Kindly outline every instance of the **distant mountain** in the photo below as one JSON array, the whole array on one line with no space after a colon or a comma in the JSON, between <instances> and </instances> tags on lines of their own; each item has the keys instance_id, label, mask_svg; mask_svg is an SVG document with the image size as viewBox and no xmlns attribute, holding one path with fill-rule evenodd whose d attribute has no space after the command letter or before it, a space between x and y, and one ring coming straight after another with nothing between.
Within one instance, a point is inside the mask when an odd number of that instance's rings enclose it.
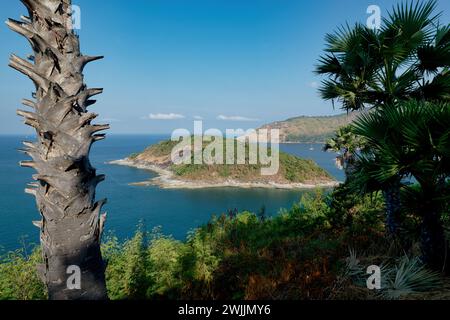
<instances>
[{"instance_id":1,"label":"distant mountain","mask_svg":"<svg viewBox=\"0 0 450 320\"><path fill-rule=\"evenodd\" d=\"M306 116L295 117L284 121L280 121L267 124L259 129L280 129L280 142L289 143L323 143L332 136L337 129L350 123L355 119L358 113L351 113L349 114L344 114L333 116L318 116L314 117Z\"/></svg>"}]
</instances>

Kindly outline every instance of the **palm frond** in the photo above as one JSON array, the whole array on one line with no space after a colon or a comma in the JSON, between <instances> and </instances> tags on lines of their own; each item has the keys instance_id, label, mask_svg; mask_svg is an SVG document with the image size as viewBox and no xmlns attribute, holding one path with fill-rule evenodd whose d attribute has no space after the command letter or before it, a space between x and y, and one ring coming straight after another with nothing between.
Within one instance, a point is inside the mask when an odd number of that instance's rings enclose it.
<instances>
[{"instance_id":1,"label":"palm frond","mask_svg":"<svg viewBox=\"0 0 450 320\"><path fill-rule=\"evenodd\" d=\"M417 99L421 99L431 101L450 101L450 71L445 71L435 76L432 81L427 81L425 84L420 86L411 96Z\"/></svg>"},{"instance_id":2,"label":"palm frond","mask_svg":"<svg viewBox=\"0 0 450 320\"><path fill-rule=\"evenodd\" d=\"M362 39L360 31L366 27L357 23L353 27L347 24L341 26L333 33L328 34L325 36L326 46L326 51L336 53L349 52L360 46Z\"/></svg>"},{"instance_id":3,"label":"palm frond","mask_svg":"<svg viewBox=\"0 0 450 320\"><path fill-rule=\"evenodd\" d=\"M411 41L410 48L415 46L422 41L432 38L432 31L433 27L440 15L440 13L434 14L437 7L437 1L435 0L424 1L416 0L417 1L402 2L396 5L384 20L385 27L383 28L383 32L392 30L397 32L398 38L404 40L406 39Z\"/></svg>"},{"instance_id":4,"label":"palm frond","mask_svg":"<svg viewBox=\"0 0 450 320\"><path fill-rule=\"evenodd\" d=\"M334 55L330 54L326 54L326 55L319 58L319 63L316 67L315 73L321 75L329 75L336 78L342 75L345 71L341 63L338 58Z\"/></svg>"}]
</instances>

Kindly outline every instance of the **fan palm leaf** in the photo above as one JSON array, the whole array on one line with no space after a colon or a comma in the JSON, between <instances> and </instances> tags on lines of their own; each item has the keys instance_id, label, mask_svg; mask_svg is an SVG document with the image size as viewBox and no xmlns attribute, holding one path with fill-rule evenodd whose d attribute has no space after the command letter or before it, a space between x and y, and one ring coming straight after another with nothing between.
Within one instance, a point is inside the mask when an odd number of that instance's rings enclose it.
<instances>
[{"instance_id":1,"label":"fan palm leaf","mask_svg":"<svg viewBox=\"0 0 450 320\"><path fill-rule=\"evenodd\" d=\"M416 1L405 2L396 6L383 21L383 27L378 31L372 30L360 24L342 26L335 32L326 36L326 54L320 58L316 70L317 74L329 77L332 81L324 80L319 90L321 97L326 100L338 101L345 110L357 110L370 106L382 106L399 101L404 101L413 98L433 101L450 100L450 76L447 70L450 65L449 32L449 26L437 27L440 14L434 14L436 7L436 0L424 2Z\"/></svg>"}]
</instances>

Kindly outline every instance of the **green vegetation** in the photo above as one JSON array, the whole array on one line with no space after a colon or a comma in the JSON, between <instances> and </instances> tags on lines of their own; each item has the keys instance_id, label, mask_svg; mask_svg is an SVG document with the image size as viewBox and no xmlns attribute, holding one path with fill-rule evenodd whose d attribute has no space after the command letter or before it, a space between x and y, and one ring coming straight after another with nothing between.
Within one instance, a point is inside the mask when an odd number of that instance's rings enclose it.
<instances>
[{"instance_id":1,"label":"green vegetation","mask_svg":"<svg viewBox=\"0 0 450 320\"><path fill-rule=\"evenodd\" d=\"M355 160L355 156L357 152L364 149L366 143L363 137L357 135L353 132L353 128L351 124L346 126L342 127L337 130L332 138L328 139L323 148L324 151L331 151L336 152L339 154L336 159L336 166L344 170L347 178L354 172Z\"/></svg>"},{"instance_id":2,"label":"green vegetation","mask_svg":"<svg viewBox=\"0 0 450 320\"><path fill-rule=\"evenodd\" d=\"M392 233L400 236L401 227L404 214L413 212L422 218L421 234L423 254L422 258L437 269L449 268L446 264L447 244L444 234L444 228L440 217L447 211L450 200L450 189L447 182L450 176L450 103L423 103L412 100L398 105L391 105L361 117L354 123L353 132L364 139L370 147L358 154L354 172L350 175L349 184L355 189L365 192L376 192L390 187L393 181L399 181L398 186L400 190L400 209L398 215L390 218L389 224L395 224ZM411 176L418 183L410 185Z\"/></svg>"},{"instance_id":3,"label":"green vegetation","mask_svg":"<svg viewBox=\"0 0 450 320\"><path fill-rule=\"evenodd\" d=\"M450 231L450 27L440 25L434 10L437 2L429 1L398 5L385 19L380 30L371 30L362 25L341 28L338 32L327 36L327 54L320 59L317 73L328 76L320 90L323 98L341 102L344 109L351 111L371 107L371 111L359 115L354 123L338 130L335 136L326 143L325 149L343 152L339 163L346 169L347 181L326 195L320 190L307 194L290 209L282 209L276 216L268 217L263 207L258 213L245 212L224 214L212 218L210 222L190 232L186 241L178 241L163 235L158 229L149 233L141 225L133 238L123 243L111 235L103 245L103 254L109 262L106 274L109 297L113 299L281 299L450 299L450 265L448 261ZM5 256L0 265L0 299L44 299L45 293L33 270L40 259L37 249L31 256L22 250ZM185 165L172 168L177 175L184 177L209 177L215 180L225 177L245 177L259 170L259 166L206 166ZM312 162L281 154L281 167L279 179L302 182L325 174ZM175 143L164 142L136 156L136 160L167 164L167 159ZM371 291L366 288L367 266L379 265L383 274L381 290Z\"/></svg>"},{"instance_id":4,"label":"green vegetation","mask_svg":"<svg viewBox=\"0 0 450 320\"><path fill-rule=\"evenodd\" d=\"M24 248L15 252L11 252L0 258L0 300L26 300L47 299L47 290L42 281L38 278L37 271L37 264L41 262L42 253L40 248L31 249L31 254L27 253L29 252L28 248Z\"/></svg>"},{"instance_id":5,"label":"green vegetation","mask_svg":"<svg viewBox=\"0 0 450 320\"><path fill-rule=\"evenodd\" d=\"M329 178L330 176L312 160L306 160L284 153L280 153L280 165L281 171L284 177L288 180L292 182L303 182L311 180L311 176L315 176L325 178Z\"/></svg>"},{"instance_id":6,"label":"green vegetation","mask_svg":"<svg viewBox=\"0 0 450 320\"><path fill-rule=\"evenodd\" d=\"M341 149L349 187L364 194L382 192L385 202L387 231L390 238L401 242L403 246L408 247L408 242L404 240L405 216L414 215L421 222L420 232L416 236L421 239L421 260L437 270L450 270L447 262L448 244L442 219L447 214L450 197L448 183L450 176L450 138L450 99L450 26L439 24L439 15L434 14L437 1L415 2L397 4L379 30L372 30L360 24L340 28L337 32L326 36L327 53L321 57L316 72L327 77L320 89L321 96L327 100L339 101L346 111L357 111L368 107L373 108L368 112L361 114L354 123L341 132L325 147L331 149ZM418 181L412 186L411 181Z\"/></svg>"},{"instance_id":7,"label":"green vegetation","mask_svg":"<svg viewBox=\"0 0 450 320\"><path fill-rule=\"evenodd\" d=\"M262 129L280 129L280 141L288 143L323 143L328 139L332 137L337 129L350 123L355 118L355 114L342 114L335 116L326 116L310 117L304 116L293 118L283 121L276 122L268 124L262 127Z\"/></svg>"},{"instance_id":8,"label":"green vegetation","mask_svg":"<svg viewBox=\"0 0 450 320\"><path fill-rule=\"evenodd\" d=\"M328 77L322 83L319 91L323 99L341 102L345 111L358 111L367 107L383 108L386 104L414 99L421 100L450 100L450 55L449 51L450 39L449 33L450 27L439 21L440 14L436 14L436 1L432 1L412 1L399 3L384 19L380 29L371 29L359 23L353 26L348 25L340 27L337 31L326 36L326 54L322 56L316 69L316 73Z\"/></svg>"},{"instance_id":9,"label":"green vegetation","mask_svg":"<svg viewBox=\"0 0 450 320\"><path fill-rule=\"evenodd\" d=\"M136 159L139 155L139 153L131 153L133 154L129 155L129 158L133 160L134 159Z\"/></svg>"},{"instance_id":10,"label":"green vegetation","mask_svg":"<svg viewBox=\"0 0 450 320\"><path fill-rule=\"evenodd\" d=\"M109 297L113 299L268 299L406 299L423 295L430 297L450 298L447 287L448 281L439 274L429 270L415 257L414 245L408 251L384 237L383 201L381 197L360 196L349 191L346 186L341 186L329 195L317 190L303 196L301 200L290 209L282 209L277 216L267 217L262 209L258 214L243 212L236 215L231 213L213 217L210 222L190 232L186 241L178 241L161 233L160 228L147 233L144 227L140 225L134 237L122 243L111 234L102 245L103 254L108 263L106 274ZM35 274L34 267L40 258L38 250L28 257L20 251L5 258L0 266L0 299L45 299L45 291ZM383 290L374 293L366 288L366 268L374 263L383 267L384 277ZM418 226L417 221L410 216L408 223L411 234Z\"/></svg>"},{"instance_id":11,"label":"green vegetation","mask_svg":"<svg viewBox=\"0 0 450 320\"><path fill-rule=\"evenodd\" d=\"M178 143L179 142L168 140L159 143L151 146L146 149L143 153L144 154L151 154L152 156L159 157L163 157L170 156L171 153L173 149Z\"/></svg>"},{"instance_id":12,"label":"green vegetation","mask_svg":"<svg viewBox=\"0 0 450 320\"><path fill-rule=\"evenodd\" d=\"M221 178L230 178L241 181L264 181L268 178L260 175L262 165L199 165L189 164L186 165L171 166L177 176L183 177L194 180L203 180L209 177L215 177L217 182ZM282 183L304 183L309 182L313 183L315 180L324 181L331 181L331 176L324 170L317 165L314 161L301 159L295 156L280 152L280 172L275 176L270 176L270 180Z\"/></svg>"},{"instance_id":13,"label":"green vegetation","mask_svg":"<svg viewBox=\"0 0 450 320\"><path fill-rule=\"evenodd\" d=\"M245 164L235 164L231 165L223 164L194 164L194 154L192 154L191 163L187 164L175 165L171 164L171 153L179 142L167 141L163 141L148 148L140 154L128 158L141 162L158 165L171 170L177 176L186 180L192 181L213 182L220 182L229 179L241 182L272 182L288 184L289 183L302 183L331 182L333 179L328 173L317 165L314 161L301 159L295 156L280 152L280 165L278 174L270 176L265 176L261 175L261 169L269 166L261 164L249 164L249 146L248 141L245 146ZM227 140L223 140L223 154L226 155L226 150ZM235 143L235 151L234 155L235 163L237 162L237 146ZM209 143L203 142L202 152L204 152ZM268 155L272 151L268 148Z\"/></svg>"}]
</instances>

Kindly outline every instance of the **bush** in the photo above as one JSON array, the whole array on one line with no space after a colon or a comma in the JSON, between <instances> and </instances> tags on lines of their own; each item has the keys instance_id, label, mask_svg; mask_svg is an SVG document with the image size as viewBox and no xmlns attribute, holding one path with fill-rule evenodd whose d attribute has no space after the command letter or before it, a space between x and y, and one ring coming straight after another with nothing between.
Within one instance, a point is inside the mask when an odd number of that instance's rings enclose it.
<instances>
[{"instance_id":1,"label":"bush","mask_svg":"<svg viewBox=\"0 0 450 320\"><path fill-rule=\"evenodd\" d=\"M121 244L116 237L111 236L102 247L103 251L103 255L107 263L106 277L108 292L110 299L135 299L145 297L147 286L148 288L148 265L146 247L146 232L140 227L133 238Z\"/></svg>"},{"instance_id":2,"label":"bush","mask_svg":"<svg viewBox=\"0 0 450 320\"><path fill-rule=\"evenodd\" d=\"M42 262L41 253L40 249L35 249L29 256L25 247L23 249L8 253L8 254L0 258L0 300L42 300L47 298L45 289L43 284L38 277L36 269L36 265Z\"/></svg>"},{"instance_id":3,"label":"bush","mask_svg":"<svg viewBox=\"0 0 450 320\"><path fill-rule=\"evenodd\" d=\"M141 225L133 238L122 242L110 234L102 246L103 256L108 263L106 274L109 297L114 300L131 299L301 299L389 299L395 297L408 297L426 286L433 289L437 286L435 279L414 257L406 262L397 258L405 254L405 248L395 246L385 237L383 221L383 203L379 197L368 198L349 193L344 185L329 193L318 190L307 193L292 208L281 210L279 214L273 217L247 212L216 216L208 223L190 232L187 241L182 242L163 235L159 228L150 233ZM0 265L0 299L45 299L44 289L34 271L36 263L40 260L38 249L29 257L21 251L7 255ZM373 264L385 264L389 290L384 290L381 295L375 295L364 287L366 276L364 267ZM347 259L349 246L362 255L359 261L353 253L353 264ZM428 279L425 283L418 278Z\"/></svg>"},{"instance_id":4,"label":"bush","mask_svg":"<svg viewBox=\"0 0 450 320\"><path fill-rule=\"evenodd\" d=\"M181 258L184 254L186 250L186 245L179 241L172 239L174 238L163 236L157 228L153 233L151 242L148 249L149 271L148 275L150 279L151 284L147 292L147 297L176 297L182 286L182 278L181 280L182 269Z\"/></svg>"}]
</instances>

